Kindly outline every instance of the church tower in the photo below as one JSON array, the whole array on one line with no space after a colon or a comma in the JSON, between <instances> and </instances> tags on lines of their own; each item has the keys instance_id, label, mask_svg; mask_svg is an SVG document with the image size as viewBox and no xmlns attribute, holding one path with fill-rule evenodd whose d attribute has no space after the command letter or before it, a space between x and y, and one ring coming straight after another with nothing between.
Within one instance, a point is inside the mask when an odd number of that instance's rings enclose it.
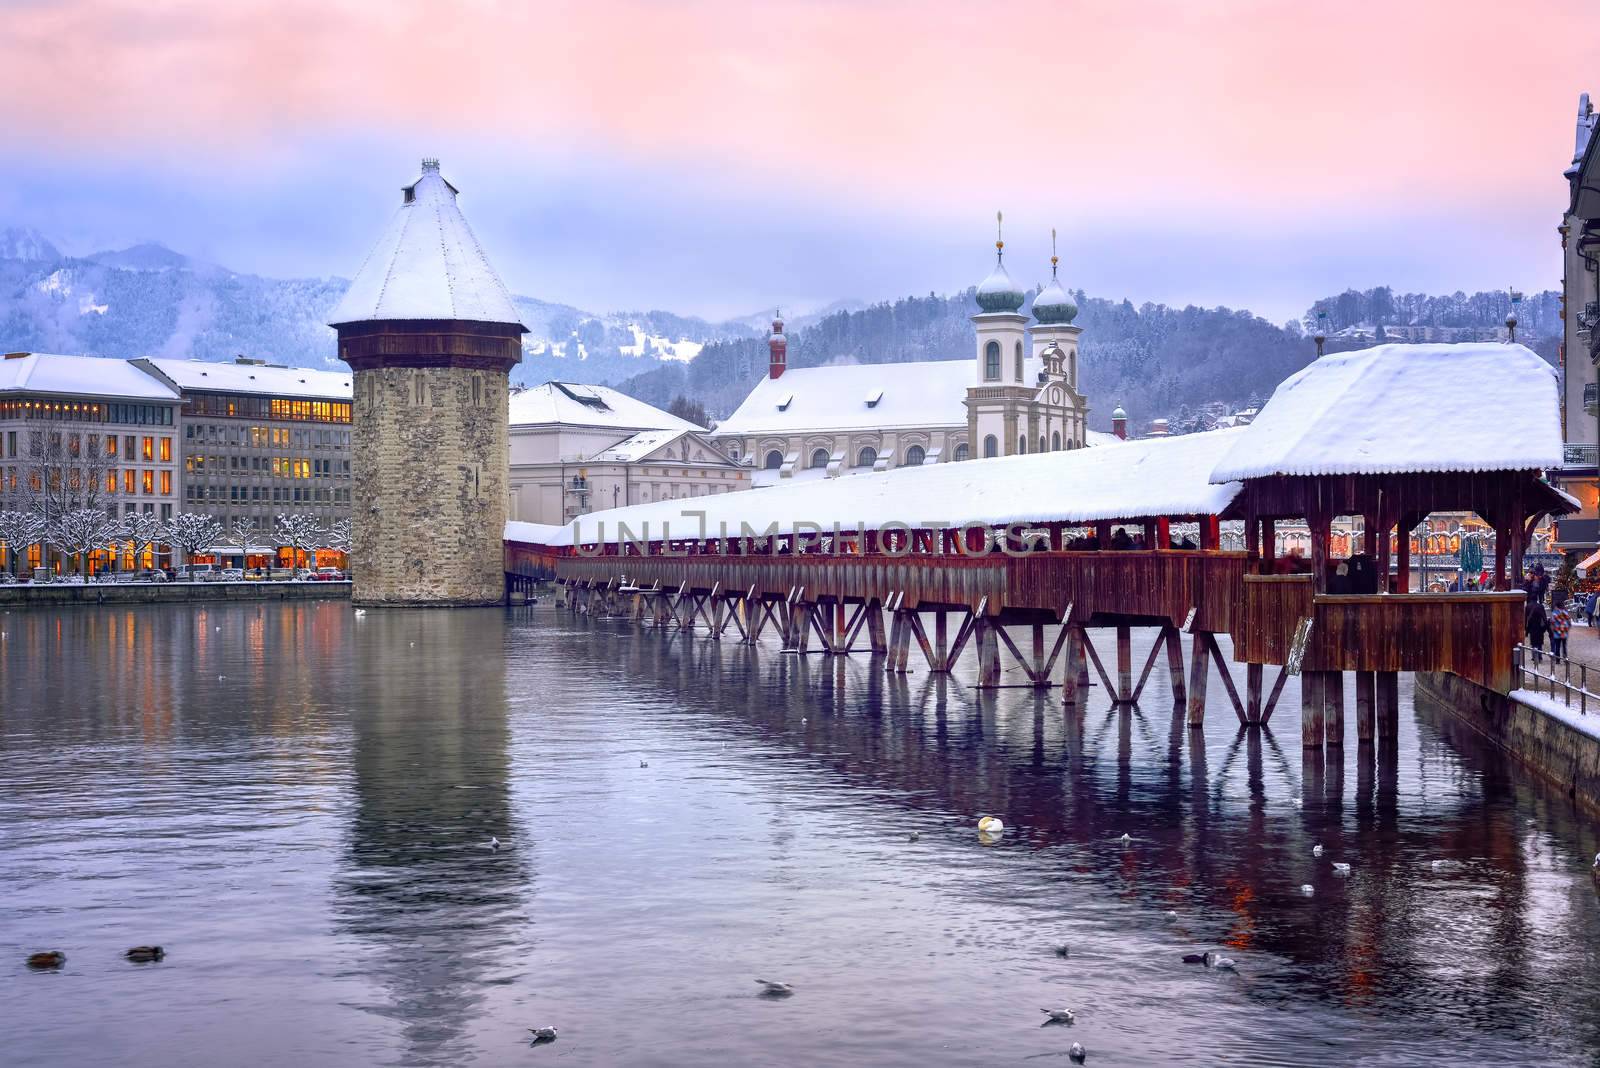
<instances>
[{"instance_id":1,"label":"church tower","mask_svg":"<svg viewBox=\"0 0 1600 1068\"><path fill-rule=\"evenodd\" d=\"M521 335L526 332L507 292L456 204L458 190L441 176L437 160L423 160L421 177L403 189L403 202L329 319L338 334L338 353L353 371L352 449L353 461L351 568L357 605L460 606L498 604L504 597L503 530L507 516L509 461L509 372L521 359Z\"/></svg>"},{"instance_id":2,"label":"church tower","mask_svg":"<svg viewBox=\"0 0 1600 1068\"><path fill-rule=\"evenodd\" d=\"M976 298L980 311L972 317L976 334L975 384L968 389L968 439L973 457L1001 456L1028 451L1019 417L1019 408L1033 392L1027 380L1026 337L1027 316L1020 312L1027 297L1005 270L1003 233L997 231L1003 216L997 214L996 266L977 288Z\"/></svg>"},{"instance_id":3,"label":"church tower","mask_svg":"<svg viewBox=\"0 0 1600 1068\"><path fill-rule=\"evenodd\" d=\"M1073 325L1079 309L1058 278L1059 259L1055 250L1055 233L1052 229L1051 280L1035 297L1032 310L1035 321L1031 332L1035 357L1039 357L1043 367L1037 397L1036 423L1051 448L1077 448L1085 445L1087 404L1079 388L1078 371L1078 340L1083 328Z\"/></svg>"}]
</instances>

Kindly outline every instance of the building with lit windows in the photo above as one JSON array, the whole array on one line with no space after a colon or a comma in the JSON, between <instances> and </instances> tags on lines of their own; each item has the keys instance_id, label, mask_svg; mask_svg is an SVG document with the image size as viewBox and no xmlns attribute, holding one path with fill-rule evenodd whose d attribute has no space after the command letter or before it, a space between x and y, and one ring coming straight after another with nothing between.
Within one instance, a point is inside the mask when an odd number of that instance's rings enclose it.
<instances>
[{"instance_id":1,"label":"building with lit windows","mask_svg":"<svg viewBox=\"0 0 1600 1068\"><path fill-rule=\"evenodd\" d=\"M169 384L152 378L124 360L13 351L0 360L0 510L41 511L39 493L47 483L55 486L56 507L95 507L117 517L137 510L168 518L181 507L179 393ZM40 549L35 546L28 566L41 566ZM129 552L121 566L136 566Z\"/></svg>"},{"instance_id":2,"label":"building with lit windows","mask_svg":"<svg viewBox=\"0 0 1600 1068\"><path fill-rule=\"evenodd\" d=\"M130 363L181 397L179 438L182 477L181 510L209 514L230 529L238 519L251 519L265 536L280 513L308 513L324 527L351 514L351 377L349 371L323 371L275 365L240 357L231 363L141 358Z\"/></svg>"}]
</instances>

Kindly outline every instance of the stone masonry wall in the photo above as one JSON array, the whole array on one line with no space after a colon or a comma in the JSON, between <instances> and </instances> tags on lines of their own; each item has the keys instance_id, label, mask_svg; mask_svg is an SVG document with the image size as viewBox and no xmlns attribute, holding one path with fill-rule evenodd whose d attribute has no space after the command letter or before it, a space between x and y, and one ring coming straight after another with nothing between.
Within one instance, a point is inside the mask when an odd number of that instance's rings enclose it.
<instances>
[{"instance_id":1,"label":"stone masonry wall","mask_svg":"<svg viewBox=\"0 0 1600 1068\"><path fill-rule=\"evenodd\" d=\"M504 600L503 531L507 513L509 461L508 382L507 373L454 367L388 367L355 371L352 434L352 553L353 600L359 605L458 606L497 604Z\"/></svg>"}]
</instances>

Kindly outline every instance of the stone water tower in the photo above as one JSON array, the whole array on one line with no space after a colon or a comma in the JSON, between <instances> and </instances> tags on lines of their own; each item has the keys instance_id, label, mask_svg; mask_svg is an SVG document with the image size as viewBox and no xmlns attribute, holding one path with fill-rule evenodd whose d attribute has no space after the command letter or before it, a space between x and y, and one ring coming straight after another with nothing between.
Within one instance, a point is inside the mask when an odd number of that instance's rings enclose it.
<instances>
[{"instance_id":1,"label":"stone water tower","mask_svg":"<svg viewBox=\"0 0 1600 1068\"><path fill-rule=\"evenodd\" d=\"M457 189L442 177L437 160L423 160L421 177L403 189L403 202L328 321L338 332L339 356L353 369L352 594L356 605L459 606L496 604L503 600L503 529L507 516L509 371L520 361L523 327L508 293L456 204Z\"/></svg>"}]
</instances>

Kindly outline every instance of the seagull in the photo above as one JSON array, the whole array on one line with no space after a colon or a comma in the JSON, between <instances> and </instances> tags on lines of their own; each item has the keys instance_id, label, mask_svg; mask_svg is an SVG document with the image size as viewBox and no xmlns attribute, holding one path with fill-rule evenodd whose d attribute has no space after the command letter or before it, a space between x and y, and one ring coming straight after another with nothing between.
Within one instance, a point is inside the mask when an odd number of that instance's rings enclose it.
<instances>
[{"instance_id":1,"label":"seagull","mask_svg":"<svg viewBox=\"0 0 1600 1068\"><path fill-rule=\"evenodd\" d=\"M533 1037L531 1042L536 1043L552 1041L557 1037L557 1029L554 1027L538 1027L528 1029L530 1033Z\"/></svg>"},{"instance_id":2,"label":"seagull","mask_svg":"<svg viewBox=\"0 0 1600 1068\"><path fill-rule=\"evenodd\" d=\"M978 820L977 826L980 831L984 831L993 834L998 834L1004 830L1004 825L1002 820L997 817L985 815Z\"/></svg>"},{"instance_id":3,"label":"seagull","mask_svg":"<svg viewBox=\"0 0 1600 1068\"><path fill-rule=\"evenodd\" d=\"M1087 1052L1084 1046L1078 1042L1074 1042L1069 1049L1069 1058L1075 1063L1083 1064L1086 1060Z\"/></svg>"},{"instance_id":4,"label":"seagull","mask_svg":"<svg viewBox=\"0 0 1600 1068\"><path fill-rule=\"evenodd\" d=\"M354 611L354 615L357 619L365 617L366 611L364 608L356 608Z\"/></svg>"},{"instance_id":5,"label":"seagull","mask_svg":"<svg viewBox=\"0 0 1600 1068\"><path fill-rule=\"evenodd\" d=\"M1308 896L1312 896L1314 893L1314 888L1311 883L1301 884L1300 890L1303 895Z\"/></svg>"},{"instance_id":6,"label":"seagull","mask_svg":"<svg viewBox=\"0 0 1600 1068\"><path fill-rule=\"evenodd\" d=\"M1333 870L1335 874L1343 876L1348 876L1351 870L1351 864L1342 862L1333 862Z\"/></svg>"},{"instance_id":7,"label":"seagull","mask_svg":"<svg viewBox=\"0 0 1600 1068\"><path fill-rule=\"evenodd\" d=\"M1074 1022L1075 1017L1072 1011L1067 1008L1057 1008L1053 1009L1045 1008L1040 1010L1049 1017L1049 1022L1054 1023L1070 1024Z\"/></svg>"},{"instance_id":8,"label":"seagull","mask_svg":"<svg viewBox=\"0 0 1600 1068\"><path fill-rule=\"evenodd\" d=\"M1165 913L1165 918L1170 922L1175 922L1179 919L1177 911L1170 910Z\"/></svg>"},{"instance_id":9,"label":"seagull","mask_svg":"<svg viewBox=\"0 0 1600 1068\"><path fill-rule=\"evenodd\" d=\"M487 848L494 850L498 850L502 844L498 838L492 835L491 838L487 844Z\"/></svg>"},{"instance_id":10,"label":"seagull","mask_svg":"<svg viewBox=\"0 0 1600 1068\"><path fill-rule=\"evenodd\" d=\"M1232 971L1236 970L1236 962L1231 958L1216 955L1212 955L1212 959L1208 966L1217 970Z\"/></svg>"},{"instance_id":11,"label":"seagull","mask_svg":"<svg viewBox=\"0 0 1600 1068\"><path fill-rule=\"evenodd\" d=\"M920 840L920 832L913 830L908 834L908 841L913 842Z\"/></svg>"},{"instance_id":12,"label":"seagull","mask_svg":"<svg viewBox=\"0 0 1600 1068\"><path fill-rule=\"evenodd\" d=\"M787 996L793 993L793 989L791 985L785 982L762 979L758 978L754 981L765 988L762 993L769 996L780 997Z\"/></svg>"},{"instance_id":13,"label":"seagull","mask_svg":"<svg viewBox=\"0 0 1600 1068\"><path fill-rule=\"evenodd\" d=\"M1117 840L1124 845L1130 844L1133 840L1130 834L1125 833Z\"/></svg>"},{"instance_id":14,"label":"seagull","mask_svg":"<svg viewBox=\"0 0 1600 1068\"><path fill-rule=\"evenodd\" d=\"M1324 853L1324 847L1319 844L1313 847L1312 853L1314 857L1321 857Z\"/></svg>"},{"instance_id":15,"label":"seagull","mask_svg":"<svg viewBox=\"0 0 1600 1068\"><path fill-rule=\"evenodd\" d=\"M1597 853L1592 867L1596 869L1600 869L1600 853Z\"/></svg>"}]
</instances>

